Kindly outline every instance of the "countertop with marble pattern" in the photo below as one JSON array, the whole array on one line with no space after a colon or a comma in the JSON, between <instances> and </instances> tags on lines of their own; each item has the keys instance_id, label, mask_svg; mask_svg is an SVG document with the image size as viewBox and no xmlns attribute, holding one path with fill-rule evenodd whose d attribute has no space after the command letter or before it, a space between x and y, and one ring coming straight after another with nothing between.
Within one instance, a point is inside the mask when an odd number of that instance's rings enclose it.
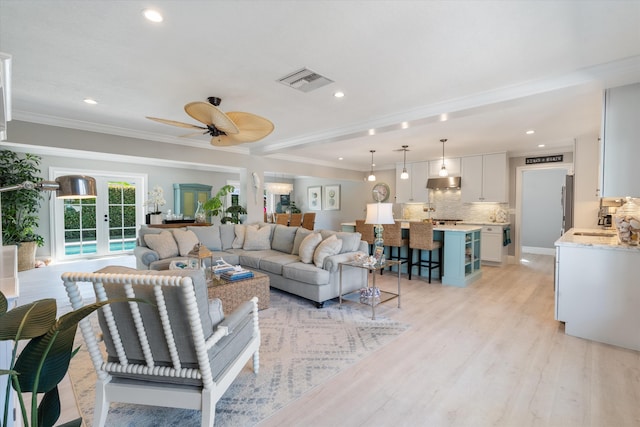
<instances>
[{"instance_id":1,"label":"countertop with marble pattern","mask_svg":"<svg viewBox=\"0 0 640 427\"><path fill-rule=\"evenodd\" d=\"M555 242L555 246L593 247L594 248L611 250L634 251L640 252L640 246L633 246L619 243L615 230L572 228L563 235Z\"/></svg>"},{"instance_id":2,"label":"countertop with marble pattern","mask_svg":"<svg viewBox=\"0 0 640 427\"><path fill-rule=\"evenodd\" d=\"M502 227L511 225L510 222L504 222L504 223L485 221L486 222L478 221L463 221L458 223L458 224L465 225L471 225L492 226L500 226Z\"/></svg>"},{"instance_id":3,"label":"countertop with marble pattern","mask_svg":"<svg viewBox=\"0 0 640 427\"><path fill-rule=\"evenodd\" d=\"M463 224L459 223L456 225L445 225L439 224L434 226L433 229L436 231L444 231L465 232L481 230L481 226L472 224ZM412 221L405 220L401 220L401 229L409 229L409 222ZM355 222L346 222L341 224L341 226L355 227Z\"/></svg>"}]
</instances>

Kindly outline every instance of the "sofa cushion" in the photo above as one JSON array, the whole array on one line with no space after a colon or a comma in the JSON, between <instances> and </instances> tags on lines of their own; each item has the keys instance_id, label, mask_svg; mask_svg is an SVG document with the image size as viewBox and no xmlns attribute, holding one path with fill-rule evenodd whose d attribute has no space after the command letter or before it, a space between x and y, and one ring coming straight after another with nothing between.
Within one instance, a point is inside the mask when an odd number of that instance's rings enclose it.
<instances>
[{"instance_id":1,"label":"sofa cushion","mask_svg":"<svg viewBox=\"0 0 640 427\"><path fill-rule=\"evenodd\" d=\"M188 256L189 252L194 249L194 246L198 244L199 240L197 236L194 232L189 230L175 229L173 232L173 236L177 244L180 256Z\"/></svg>"},{"instance_id":2,"label":"sofa cushion","mask_svg":"<svg viewBox=\"0 0 640 427\"><path fill-rule=\"evenodd\" d=\"M187 229L193 232L197 237L199 242L205 246L210 250L214 251L218 251L222 250L222 244L220 232L220 227L217 225L213 225L211 226L188 226Z\"/></svg>"},{"instance_id":3,"label":"sofa cushion","mask_svg":"<svg viewBox=\"0 0 640 427\"><path fill-rule=\"evenodd\" d=\"M159 234L163 231L167 231L160 228L151 228L146 226L142 226L139 231L139 236L138 241L139 245L144 247L148 247L147 243L146 242L144 236L148 234Z\"/></svg>"},{"instance_id":4,"label":"sofa cushion","mask_svg":"<svg viewBox=\"0 0 640 427\"><path fill-rule=\"evenodd\" d=\"M280 254L278 255L265 257L260 260L259 265L260 269L264 271L279 275L282 275L283 266L296 262L299 262L299 258L297 255L285 254Z\"/></svg>"},{"instance_id":5,"label":"sofa cushion","mask_svg":"<svg viewBox=\"0 0 640 427\"><path fill-rule=\"evenodd\" d=\"M236 224L234 227L235 237L232 246L233 249L242 249L244 244L244 241L246 233L246 228L247 226L240 224Z\"/></svg>"},{"instance_id":6,"label":"sofa cushion","mask_svg":"<svg viewBox=\"0 0 640 427\"><path fill-rule=\"evenodd\" d=\"M302 227L298 227L294 241L293 247L291 253L294 255L299 255L299 248L301 243L304 239L306 237L314 231L310 230L309 230Z\"/></svg>"},{"instance_id":7,"label":"sofa cushion","mask_svg":"<svg viewBox=\"0 0 640 427\"><path fill-rule=\"evenodd\" d=\"M235 224L222 224L219 226L220 232L220 236L222 244L222 250L227 250L232 248L233 242L235 238Z\"/></svg>"},{"instance_id":8,"label":"sofa cushion","mask_svg":"<svg viewBox=\"0 0 640 427\"><path fill-rule=\"evenodd\" d=\"M329 272L312 264L307 264L300 262L284 265L282 271L282 276L286 278L304 283L315 285L325 285L329 283L330 276Z\"/></svg>"},{"instance_id":9,"label":"sofa cushion","mask_svg":"<svg viewBox=\"0 0 640 427\"><path fill-rule=\"evenodd\" d=\"M291 254L293 249L295 237L296 237L298 227L290 227L283 225L279 224L274 228L273 235L271 244L271 248L287 254Z\"/></svg>"},{"instance_id":10,"label":"sofa cushion","mask_svg":"<svg viewBox=\"0 0 640 427\"><path fill-rule=\"evenodd\" d=\"M243 250L234 250L239 257L239 264L247 268L259 269L261 268L260 264L262 259L279 255L282 253L269 249L266 250L247 251Z\"/></svg>"},{"instance_id":11,"label":"sofa cushion","mask_svg":"<svg viewBox=\"0 0 640 427\"><path fill-rule=\"evenodd\" d=\"M178 256L179 252L178 247L172 233L165 230L158 234L145 234L144 238L149 248L157 252L158 252L160 259L168 258Z\"/></svg>"},{"instance_id":12,"label":"sofa cushion","mask_svg":"<svg viewBox=\"0 0 640 427\"><path fill-rule=\"evenodd\" d=\"M299 251L299 255L302 262L307 264L313 262L313 255L317 246L319 245L322 240L322 237L320 233L311 233L303 239L300 245Z\"/></svg>"},{"instance_id":13,"label":"sofa cushion","mask_svg":"<svg viewBox=\"0 0 640 427\"><path fill-rule=\"evenodd\" d=\"M270 234L271 236L271 228L269 227L256 228L252 226L247 226L245 232L245 237L243 245L243 250L264 250L271 249Z\"/></svg>"},{"instance_id":14,"label":"sofa cushion","mask_svg":"<svg viewBox=\"0 0 640 427\"><path fill-rule=\"evenodd\" d=\"M337 233L336 231L328 229L323 229L319 231L322 236L323 241L324 240L333 235L336 235Z\"/></svg>"},{"instance_id":15,"label":"sofa cushion","mask_svg":"<svg viewBox=\"0 0 640 427\"><path fill-rule=\"evenodd\" d=\"M342 240L342 247L340 253L354 252L359 250L360 242L362 236L360 232L339 232L335 234L337 238Z\"/></svg>"},{"instance_id":16,"label":"sofa cushion","mask_svg":"<svg viewBox=\"0 0 640 427\"><path fill-rule=\"evenodd\" d=\"M324 261L326 257L340 253L343 244L342 240L337 238L336 235L332 235L324 240L319 244L314 252L313 259L314 264L318 267L322 268Z\"/></svg>"}]
</instances>

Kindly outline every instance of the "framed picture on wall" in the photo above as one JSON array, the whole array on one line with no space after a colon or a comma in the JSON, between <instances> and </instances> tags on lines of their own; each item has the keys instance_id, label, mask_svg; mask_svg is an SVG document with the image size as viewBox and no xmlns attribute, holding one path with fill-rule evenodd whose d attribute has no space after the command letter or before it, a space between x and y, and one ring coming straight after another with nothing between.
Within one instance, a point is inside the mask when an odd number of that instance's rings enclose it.
<instances>
[{"instance_id":1,"label":"framed picture on wall","mask_svg":"<svg viewBox=\"0 0 640 427\"><path fill-rule=\"evenodd\" d=\"M314 211L322 209L322 192L321 194L322 186L314 186L312 187L308 187L308 205L309 209Z\"/></svg>"},{"instance_id":2,"label":"framed picture on wall","mask_svg":"<svg viewBox=\"0 0 640 427\"><path fill-rule=\"evenodd\" d=\"M323 196L324 202L324 210L340 210L340 185L328 185L324 187L324 192Z\"/></svg>"}]
</instances>

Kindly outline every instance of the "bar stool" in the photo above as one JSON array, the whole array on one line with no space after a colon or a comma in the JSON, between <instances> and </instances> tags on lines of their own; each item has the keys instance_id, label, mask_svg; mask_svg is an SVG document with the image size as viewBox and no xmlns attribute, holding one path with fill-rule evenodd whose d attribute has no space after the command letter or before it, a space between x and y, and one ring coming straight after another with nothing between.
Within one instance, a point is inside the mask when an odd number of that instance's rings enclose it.
<instances>
[{"instance_id":1,"label":"bar stool","mask_svg":"<svg viewBox=\"0 0 640 427\"><path fill-rule=\"evenodd\" d=\"M408 239L402 237L401 222L396 220L394 224L388 224L384 225L383 236L385 247L389 247L389 253L388 260L408 261L410 258L401 256L402 247L408 246ZM397 250L396 255L394 255L394 248ZM401 268L400 264L397 268ZM391 270L391 265L388 270ZM379 272L382 274L382 270Z\"/></svg>"},{"instance_id":2,"label":"bar stool","mask_svg":"<svg viewBox=\"0 0 640 427\"><path fill-rule=\"evenodd\" d=\"M371 254L372 246L374 242L375 237L374 230L374 224L365 224L365 219L356 220L356 224L355 231L361 233L361 240L366 242L369 246L369 254Z\"/></svg>"},{"instance_id":3,"label":"bar stool","mask_svg":"<svg viewBox=\"0 0 640 427\"><path fill-rule=\"evenodd\" d=\"M421 268L426 267L429 269L428 282L431 283L431 270L437 268L439 272L439 278L441 281L442 273L442 267L443 257L442 242L433 240L433 226L431 222L410 222L409 247L409 280L411 280L412 270L414 266L418 266L419 275L421 275ZM432 261L432 252L437 249L438 251L438 262ZM417 261L413 263L413 249L418 249L418 254ZM428 251L428 260L422 261L422 250Z\"/></svg>"}]
</instances>

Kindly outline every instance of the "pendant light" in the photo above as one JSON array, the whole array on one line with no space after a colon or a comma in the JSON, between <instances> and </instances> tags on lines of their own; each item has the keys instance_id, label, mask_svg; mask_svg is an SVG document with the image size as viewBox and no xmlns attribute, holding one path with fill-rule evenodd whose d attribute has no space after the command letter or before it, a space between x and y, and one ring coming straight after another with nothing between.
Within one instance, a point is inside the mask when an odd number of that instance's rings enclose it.
<instances>
[{"instance_id":1,"label":"pendant light","mask_svg":"<svg viewBox=\"0 0 640 427\"><path fill-rule=\"evenodd\" d=\"M439 172L439 176L443 177L447 177L448 176L448 172L445 165L445 161L444 144L447 140L448 139L442 139L440 140L442 143L442 164L441 168Z\"/></svg>"},{"instance_id":2,"label":"pendant light","mask_svg":"<svg viewBox=\"0 0 640 427\"><path fill-rule=\"evenodd\" d=\"M376 178L373 172L373 165L374 167L373 158L373 153L375 153L375 150L370 150L371 154L371 159L372 157L371 164L371 170L367 180L371 182L376 180Z\"/></svg>"},{"instance_id":3,"label":"pendant light","mask_svg":"<svg viewBox=\"0 0 640 427\"><path fill-rule=\"evenodd\" d=\"M406 154L408 146L409 145L404 145L403 144L402 149L404 156L403 167L402 172L399 179L406 180L409 178L409 175L406 168Z\"/></svg>"}]
</instances>

